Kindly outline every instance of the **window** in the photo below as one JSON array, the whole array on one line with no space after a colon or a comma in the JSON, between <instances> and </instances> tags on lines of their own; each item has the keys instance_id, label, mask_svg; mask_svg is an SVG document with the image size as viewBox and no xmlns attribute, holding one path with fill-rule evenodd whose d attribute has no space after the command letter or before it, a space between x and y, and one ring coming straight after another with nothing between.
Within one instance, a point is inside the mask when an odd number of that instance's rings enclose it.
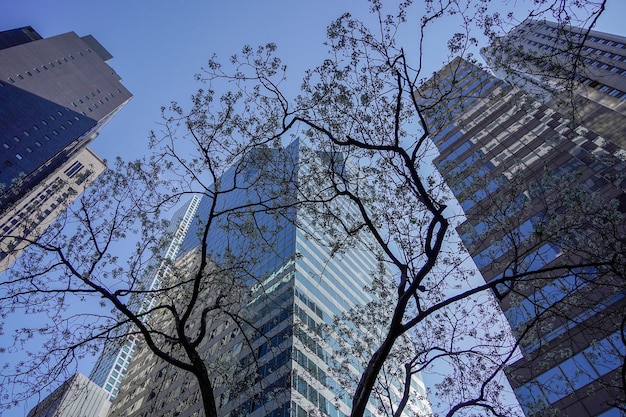
<instances>
[{"instance_id":1,"label":"window","mask_svg":"<svg viewBox=\"0 0 626 417\"><path fill-rule=\"evenodd\" d=\"M4 144L3 142L3 146L6 150L7 149L9 148L9 144L5 142Z\"/></svg>"},{"instance_id":2,"label":"window","mask_svg":"<svg viewBox=\"0 0 626 417\"><path fill-rule=\"evenodd\" d=\"M31 148L30 147L26 147L26 152L31 153L33 152Z\"/></svg>"},{"instance_id":3,"label":"window","mask_svg":"<svg viewBox=\"0 0 626 417\"><path fill-rule=\"evenodd\" d=\"M22 160L23 158L21 154L18 153L15 155L18 160Z\"/></svg>"}]
</instances>

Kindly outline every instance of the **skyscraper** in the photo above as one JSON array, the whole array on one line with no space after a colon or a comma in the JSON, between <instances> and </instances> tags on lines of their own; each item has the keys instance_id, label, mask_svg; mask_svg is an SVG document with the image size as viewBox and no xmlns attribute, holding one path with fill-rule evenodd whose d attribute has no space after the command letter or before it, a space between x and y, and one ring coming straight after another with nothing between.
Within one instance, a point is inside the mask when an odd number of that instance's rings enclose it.
<instances>
[{"instance_id":1,"label":"skyscraper","mask_svg":"<svg viewBox=\"0 0 626 417\"><path fill-rule=\"evenodd\" d=\"M120 78L106 62L112 57L92 36L78 37L74 32L43 39L31 27L0 32L0 147L3 156L0 165L0 209L4 222L0 226L3 239L0 257L5 258L14 245L14 238L32 237L44 220L49 223L54 215L38 209L36 205L24 203L25 195L49 179L59 170L72 169L73 159L96 136L102 128L131 98L131 94L120 82ZM100 169L101 161L91 171L94 175ZM16 223L24 224L21 228L14 228ZM25 206L29 206L29 211L19 210ZM14 235L15 230L25 235ZM79 191L74 183L74 191Z\"/></svg>"},{"instance_id":2,"label":"skyscraper","mask_svg":"<svg viewBox=\"0 0 626 417\"><path fill-rule=\"evenodd\" d=\"M218 413L225 416L312 416L320 413L333 417L344 417L350 410L350 396L331 369L331 361L337 358L338 347L333 335L322 328L351 307L366 304L374 296L364 290L380 266L374 254L364 247L357 246L335 253L329 244L330 238L304 209L292 205L297 197L294 180L300 181L312 164L331 164L340 167L337 155L309 153L296 141L284 149L257 149L250 158L233 166L219 179L219 189L231 191L203 197L198 208L196 221L183 242L176 269L196 272L203 227L213 209L225 214L223 218L216 218L207 238L206 254L213 263L209 270L220 270L206 279L201 311L229 294L242 291L232 314L246 314L245 323L229 319L228 315L218 316L204 325L207 337L198 344L204 359L214 376ZM141 344L112 408L111 416L158 416L162 415L195 416L204 415L197 382L191 375L160 360ZM428 409L423 382L415 377L411 386L413 401L406 410ZM189 336L198 334L203 318L200 312L190 322ZM354 362L346 378L359 376L359 365ZM220 284L219 279L228 273L237 276L231 283ZM371 398L368 413L378 415L376 400ZM161 328L167 329L171 323L161 322ZM391 385L390 393L399 388Z\"/></svg>"},{"instance_id":3,"label":"skyscraper","mask_svg":"<svg viewBox=\"0 0 626 417\"><path fill-rule=\"evenodd\" d=\"M148 292L159 290L164 279L168 276L170 265L166 262L175 260L181 245L191 225L200 201L199 196L193 196L190 200L174 213L171 219L169 228L165 232L169 241L158 260L160 264L156 269L149 268L152 275L146 277L145 288L146 293L137 295L134 304L135 313L139 315L143 314L156 304L157 300ZM125 376L136 349L137 340L136 336L122 334L121 338L110 340L105 346L89 377L94 382L108 393L108 400L113 401Z\"/></svg>"},{"instance_id":4,"label":"skyscraper","mask_svg":"<svg viewBox=\"0 0 626 417\"><path fill-rule=\"evenodd\" d=\"M566 249L542 239L542 228L559 219L559 210L547 211L544 202L569 190L564 179L569 178L572 192L579 185L600 195L603 200L596 207L598 216L608 200L619 199L623 212L626 164L624 148L585 125L585 117L578 124L559 111L559 96L554 96L544 103L458 57L434 75L417 93L420 104L426 108L426 121L440 154L434 161L466 213L466 220L458 229L474 261L488 283L510 275L529 272L527 277L514 285L502 283L494 289L515 334L519 337L522 357L508 368L507 375L527 415L590 416L612 417L621 415L613 402L619 394L619 374L626 349L619 336L619 323L626 304L623 279L593 268L559 270L558 265L567 262ZM576 239L587 231L583 228L568 230L567 218L563 217L564 236ZM605 108L603 116L619 123L623 115ZM596 236L587 242L590 252L603 245ZM539 276L531 272L543 267L556 267Z\"/></svg>"}]
</instances>

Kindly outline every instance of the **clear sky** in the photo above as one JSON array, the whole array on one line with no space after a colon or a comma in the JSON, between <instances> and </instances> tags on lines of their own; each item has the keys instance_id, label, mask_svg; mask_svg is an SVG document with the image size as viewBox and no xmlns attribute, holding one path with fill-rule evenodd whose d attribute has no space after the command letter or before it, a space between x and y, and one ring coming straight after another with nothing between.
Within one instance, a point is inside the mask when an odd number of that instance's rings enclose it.
<instances>
[{"instance_id":1,"label":"clear sky","mask_svg":"<svg viewBox=\"0 0 626 417\"><path fill-rule=\"evenodd\" d=\"M327 25L346 10L363 19L370 19L366 0L325 0L307 1L285 0L74 0L0 0L0 30L30 25L45 38L74 30L79 36L93 34L114 57L109 64L121 75L124 84L135 97L104 129L91 147L102 157L112 161L117 155L130 160L146 154L148 131L156 129L160 116L160 107L175 100L184 104L199 86L194 80L194 76L214 52L225 58L238 51L245 44L255 45L273 42L278 44L279 54L288 66L289 87L295 96L304 70L321 62L326 50L323 44ZM445 41L450 33L457 31L454 23L442 22L431 31L427 60L428 73L438 69L445 57ZM608 0L607 10L595 29L625 35L623 18L626 14L626 0ZM416 25L409 20L403 40L404 49L410 52L417 39L414 29ZM519 11L524 12L524 2L496 0L498 7L516 6ZM3 415L9 417L26 415L24 406ZM0 358L3 364L7 358Z\"/></svg>"}]
</instances>

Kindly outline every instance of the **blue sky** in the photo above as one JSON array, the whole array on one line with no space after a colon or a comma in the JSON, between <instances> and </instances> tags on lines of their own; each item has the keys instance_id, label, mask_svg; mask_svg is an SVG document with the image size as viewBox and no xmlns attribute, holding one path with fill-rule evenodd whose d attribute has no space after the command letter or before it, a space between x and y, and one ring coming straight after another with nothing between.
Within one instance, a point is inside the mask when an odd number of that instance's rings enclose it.
<instances>
[{"instance_id":1,"label":"blue sky","mask_svg":"<svg viewBox=\"0 0 626 417\"><path fill-rule=\"evenodd\" d=\"M134 94L134 98L104 129L91 147L102 157L111 161L117 156L132 160L146 154L148 131L158 128L161 107L175 100L184 104L199 86L194 80L194 76L214 52L225 59L246 44L256 45L274 41L279 46L278 52L288 66L288 93L295 95L304 70L322 62L326 49L323 44L327 25L346 10L361 18L370 19L366 0L320 0L316 1L274 0L259 1L247 0L103 0L99 1L79 0L0 0L0 30L30 25L45 37L73 31L80 35L92 34L115 56L109 63L122 77L124 85ZM445 39L459 29L453 21L443 20L428 35L427 74L438 69L445 58ZM626 14L626 1L609 0L607 10L596 29L624 35L623 18ZM410 52L418 38L410 21L403 35L402 45ZM28 407L1 414L6 417L23 416ZM524 1L511 2L523 14ZM89 364L85 364L83 372L89 373ZM504 1L496 1L500 7Z\"/></svg>"}]
</instances>

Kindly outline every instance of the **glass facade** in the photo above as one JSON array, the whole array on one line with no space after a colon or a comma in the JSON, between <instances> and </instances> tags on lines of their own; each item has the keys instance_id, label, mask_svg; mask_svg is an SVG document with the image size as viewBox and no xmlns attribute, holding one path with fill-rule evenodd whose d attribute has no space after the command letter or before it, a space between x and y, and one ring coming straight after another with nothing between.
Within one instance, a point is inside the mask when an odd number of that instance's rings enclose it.
<instances>
[{"instance_id":1,"label":"glass facade","mask_svg":"<svg viewBox=\"0 0 626 417\"><path fill-rule=\"evenodd\" d=\"M243 164L229 169L220 180L220 189L232 190L220 202L206 196L200 201L196 223L183 242L179 262L196 257L204 224L211 210L231 211L216 223L207 236L206 254L220 267L236 260L238 273L247 274L247 282L251 291L242 310L247 316L246 326L237 326L222 317L208 326L210 333L208 340L200 344L207 363L214 364L228 356L228 371L218 376L215 391L219 415L234 417L240 416L303 417L324 415L334 417L349 415L351 394L333 371L333 364L338 352L332 329L333 319L353 306L364 305L373 297L364 290L380 267L376 258L369 250L354 248L335 254L329 245L330 239L305 210L286 204L296 202L295 183L310 163L323 163L324 155L302 160L300 145L297 141L282 150L266 149ZM130 367L129 376L112 408L113 415L159 415L203 416L196 383L190 375L162 364L141 348L135 365ZM430 408L424 399L408 407L407 414ZM366 414L379 416L378 403L372 399ZM265 201L263 210L250 209L246 202L260 200ZM414 392L426 393L422 381L416 376L413 383ZM355 363L354 375L360 373L359 365ZM159 388L160 381L166 381L167 388ZM248 226L249 219L254 219L252 231ZM159 403L158 412L150 406ZM287 174L289 181L280 181ZM220 197L216 187L213 195ZM346 206L337 209L351 210Z\"/></svg>"}]
</instances>

